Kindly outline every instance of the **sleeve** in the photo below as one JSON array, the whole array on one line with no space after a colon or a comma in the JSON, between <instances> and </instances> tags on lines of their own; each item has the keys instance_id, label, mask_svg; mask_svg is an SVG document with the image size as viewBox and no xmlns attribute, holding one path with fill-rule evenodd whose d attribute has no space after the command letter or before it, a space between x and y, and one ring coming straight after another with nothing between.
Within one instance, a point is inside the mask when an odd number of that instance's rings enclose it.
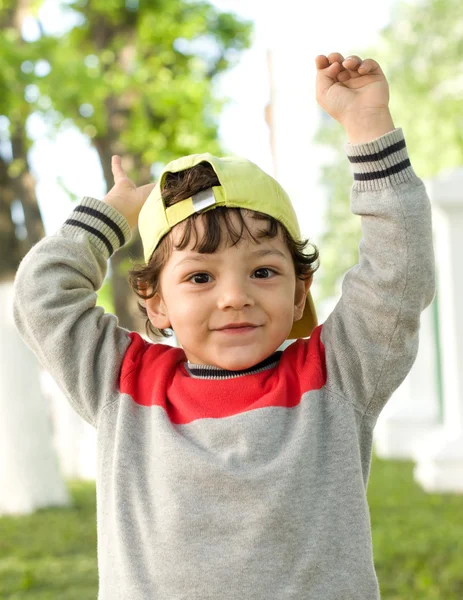
<instances>
[{"instance_id":1,"label":"sleeve","mask_svg":"<svg viewBox=\"0 0 463 600\"><path fill-rule=\"evenodd\" d=\"M409 372L417 354L421 312L431 303L434 293L434 257L432 241L431 207L423 182L416 176L410 163L402 130L395 130L368 143L356 145L346 144L345 149L355 175L351 193L351 205L353 213L362 216L362 237L359 248L359 264L347 272L343 281L341 298L323 326L321 338L326 353L327 389L352 403L362 413L377 417L387 401Z\"/></svg>"},{"instance_id":2,"label":"sleeve","mask_svg":"<svg viewBox=\"0 0 463 600\"><path fill-rule=\"evenodd\" d=\"M23 259L18 268L14 282L13 313L16 326L24 341L36 355L40 363L53 377L79 415L95 427L100 409L118 398L118 380L123 357L131 341L128 330L118 326L118 319L97 306L97 290L101 287L107 271L107 262L111 255L130 240L131 230L124 216L102 201L85 197L59 230L36 244Z\"/></svg>"}]
</instances>

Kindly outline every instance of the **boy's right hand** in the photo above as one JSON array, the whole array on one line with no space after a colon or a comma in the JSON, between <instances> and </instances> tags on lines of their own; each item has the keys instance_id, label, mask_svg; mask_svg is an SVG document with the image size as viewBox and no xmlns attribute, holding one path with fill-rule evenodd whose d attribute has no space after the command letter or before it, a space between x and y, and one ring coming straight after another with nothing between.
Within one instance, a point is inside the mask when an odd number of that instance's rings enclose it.
<instances>
[{"instance_id":1,"label":"boy's right hand","mask_svg":"<svg viewBox=\"0 0 463 600\"><path fill-rule=\"evenodd\" d=\"M114 208L125 217L131 229L137 224L139 214L144 203L155 186L155 184L149 184L137 187L135 183L130 179L122 168L120 156L114 155L112 158L112 171L114 178L114 185L103 200L105 202Z\"/></svg>"}]
</instances>

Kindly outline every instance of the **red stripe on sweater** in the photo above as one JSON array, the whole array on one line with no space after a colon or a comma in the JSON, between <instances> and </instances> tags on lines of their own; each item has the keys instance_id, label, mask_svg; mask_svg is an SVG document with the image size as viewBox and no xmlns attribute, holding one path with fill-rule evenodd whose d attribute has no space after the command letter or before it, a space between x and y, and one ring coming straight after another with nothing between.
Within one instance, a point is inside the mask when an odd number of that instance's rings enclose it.
<instances>
[{"instance_id":1,"label":"red stripe on sweater","mask_svg":"<svg viewBox=\"0 0 463 600\"><path fill-rule=\"evenodd\" d=\"M320 338L321 330L320 325L308 340L299 339L284 351L277 366L256 374L246 375L231 379L219 380L197 379L190 376L184 368L186 357L183 350L165 345L147 342L137 333L130 333L132 341L123 360L120 377L120 392L131 396L136 404L144 406L162 406L174 424L185 424L198 419L227 417L256 409L274 406L291 408L299 404L303 393L323 387L326 381L325 352Z\"/></svg>"}]
</instances>

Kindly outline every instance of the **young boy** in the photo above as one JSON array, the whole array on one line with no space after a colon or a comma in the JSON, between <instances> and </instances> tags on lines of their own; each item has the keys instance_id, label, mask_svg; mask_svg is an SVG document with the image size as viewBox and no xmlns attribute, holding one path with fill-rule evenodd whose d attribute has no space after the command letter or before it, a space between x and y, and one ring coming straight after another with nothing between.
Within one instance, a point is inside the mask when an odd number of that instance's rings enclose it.
<instances>
[{"instance_id":1,"label":"young boy","mask_svg":"<svg viewBox=\"0 0 463 600\"><path fill-rule=\"evenodd\" d=\"M380 597L373 562L366 491L372 447L372 431L382 407L407 374L417 353L420 312L433 300L434 278L430 207L424 186L411 167L401 129L395 129L388 108L388 84L377 62L334 54L317 56L317 100L324 109L344 126L349 140L345 150L353 168L352 210L362 216L363 233L359 264L346 274L341 300L325 323L318 328L309 289L317 263L317 252L306 253L288 197L274 180L246 160L198 155L177 160L167 166L157 186L138 187L126 177L117 156L113 161L115 185L102 202L86 197L59 231L38 243L23 260L17 273L14 312L18 328L45 368L51 372L78 413L98 429L97 517L100 600L269 600L373 600ZM174 331L182 349L148 342L136 333L120 328L116 318L95 307L96 291L104 280L109 256L128 241L138 218L147 266L131 272L132 285L143 299L151 333ZM277 350L285 339L301 337L282 352Z\"/></svg>"}]
</instances>

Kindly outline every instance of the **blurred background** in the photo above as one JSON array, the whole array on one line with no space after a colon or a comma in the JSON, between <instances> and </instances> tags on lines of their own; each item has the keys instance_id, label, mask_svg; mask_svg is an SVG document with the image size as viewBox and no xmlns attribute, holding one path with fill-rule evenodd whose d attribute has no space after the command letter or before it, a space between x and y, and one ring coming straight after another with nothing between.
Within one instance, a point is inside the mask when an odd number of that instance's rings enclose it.
<instances>
[{"instance_id":1,"label":"blurred background","mask_svg":"<svg viewBox=\"0 0 463 600\"><path fill-rule=\"evenodd\" d=\"M61 392L18 337L11 316L12 283L19 262L35 242L57 230L83 195L101 198L112 185L111 155L120 154L128 174L140 185L154 180L169 159L196 152L245 155L279 180L292 197L304 234L320 248L321 265L312 288L322 322L339 298L343 274L359 260L360 220L351 214L349 203L352 177L343 146L348 142L341 126L322 111L315 99L315 56L332 52L376 58L390 82L392 116L404 132L414 170L425 182L433 207L438 286L435 302L423 313L420 351L412 371L383 412L375 432L375 453L368 490L376 565L383 599L462 600L463 584L463 318L458 309L463 297L463 7L461 0L396 0L317 3L289 0L283 3L243 0L0 0L0 599L84 599L96 597L95 432L71 410ZM130 243L112 257L103 287L98 292L98 304L119 317L121 326L144 333L144 325L127 282L127 271L142 258L141 245L136 230Z\"/></svg>"}]
</instances>

